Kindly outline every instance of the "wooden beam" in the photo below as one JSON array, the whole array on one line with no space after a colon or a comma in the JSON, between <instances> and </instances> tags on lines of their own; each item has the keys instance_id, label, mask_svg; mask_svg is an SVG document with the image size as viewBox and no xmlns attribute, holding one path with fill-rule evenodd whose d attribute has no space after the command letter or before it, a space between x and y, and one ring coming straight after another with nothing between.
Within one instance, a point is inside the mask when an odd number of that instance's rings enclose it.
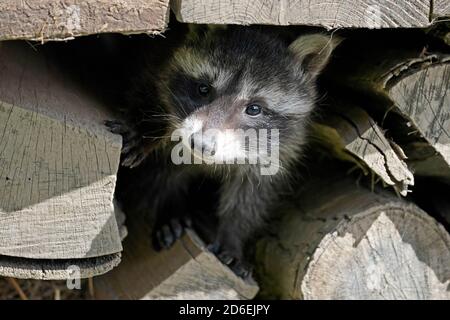
<instances>
[{"instance_id":1,"label":"wooden beam","mask_svg":"<svg viewBox=\"0 0 450 320\"><path fill-rule=\"evenodd\" d=\"M157 252L153 250L150 241L150 226L141 218L133 216L128 221L129 236L125 239L122 262L117 268L102 276L95 278L96 298L101 299L233 299L252 299L258 291L258 286L252 281L244 281L233 273L228 267L224 265L211 253L206 250L204 244L194 233L189 231L168 250Z\"/></svg>"},{"instance_id":2,"label":"wooden beam","mask_svg":"<svg viewBox=\"0 0 450 320\"><path fill-rule=\"evenodd\" d=\"M116 253L100 257L76 259L32 259L0 255L0 275L2 276L23 279L54 280L78 279L87 278L101 275L111 270L119 264L121 260L121 253Z\"/></svg>"},{"instance_id":3,"label":"wooden beam","mask_svg":"<svg viewBox=\"0 0 450 320\"><path fill-rule=\"evenodd\" d=\"M385 299L450 299L448 288L450 277L450 236L444 228L419 208L388 193L380 191L375 193L362 187L357 187L356 183L347 177L328 175L328 179L321 176L310 180L307 188L295 199L301 199L285 210L281 222L275 229L272 236L265 237L258 245L257 256L261 294L261 298L298 299L356 299L360 300Z\"/></svg>"},{"instance_id":4,"label":"wooden beam","mask_svg":"<svg viewBox=\"0 0 450 320\"><path fill-rule=\"evenodd\" d=\"M433 16L434 18L445 17L450 17L450 2L447 0L433 0Z\"/></svg>"},{"instance_id":5,"label":"wooden beam","mask_svg":"<svg viewBox=\"0 0 450 320\"><path fill-rule=\"evenodd\" d=\"M333 89L335 95L342 95L342 92L358 101L358 105L364 108L390 136L395 143L400 145L406 156L405 161L416 176L431 176L450 179L450 109L450 55L432 49L424 32L407 33L403 32L391 37L382 37L365 40L359 37L349 39L345 48L339 52L340 57L331 63L326 76L331 80L329 87L338 89ZM367 54L361 55L362 50Z\"/></svg>"},{"instance_id":6,"label":"wooden beam","mask_svg":"<svg viewBox=\"0 0 450 320\"><path fill-rule=\"evenodd\" d=\"M211 0L207 1L197 0L175 0L170 3L178 21L192 23L225 24L240 24L305 25L323 26L327 28L350 27L385 28L402 27L425 27L429 25L430 5L430 0L420 0L412 1L406 0L392 1L383 1L378 4L368 0L357 1L347 0L299 0L293 1L283 0L279 1L263 0L249 1L233 0Z\"/></svg>"},{"instance_id":7,"label":"wooden beam","mask_svg":"<svg viewBox=\"0 0 450 320\"><path fill-rule=\"evenodd\" d=\"M103 125L103 120L112 118L102 104L64 74L44 51L39 51L24 42L0 43L0 68L2 75L0 79L0 255L36 259L81 259L116 254L122 250L120 236L112 201L121 148L121 137L110 133Z\"/></svg>"},{"instance_id":8,"label":"wooden beam","mask_svg":"<svg viewBox=\"0 0 450 320\"><path fill-rule=\"evenodd\" d=\"M168 22L169 8L169 0L114 0L110 1L96 0L81 1L73 0L60 1L46 0L31 0L27 1L3 0L0 3L0 40L23 39L43 41L72 39L73 37L99 33L114 32L127 34L138 33L156 34L164 31Z\"/></svg>"},{"instance_id":9,"label":"wooden beam","mask_svg":"<svg viewBox=\"0 0 450 320\"><path fill-rule=\"evenodd\" d=\"M450 178L450 108L450 58L447 63L428 67L398 81L389 89L389 95L394 102L398 111L407 119L412 131L417 130L421 136L427 141L434 153L426 155L419 148L419 143L413 143L405 148L411 157L410 165L417 174L439 176L446 176ZM433 160L433 164L427 162Z\"/></svg>"}]
</instances>

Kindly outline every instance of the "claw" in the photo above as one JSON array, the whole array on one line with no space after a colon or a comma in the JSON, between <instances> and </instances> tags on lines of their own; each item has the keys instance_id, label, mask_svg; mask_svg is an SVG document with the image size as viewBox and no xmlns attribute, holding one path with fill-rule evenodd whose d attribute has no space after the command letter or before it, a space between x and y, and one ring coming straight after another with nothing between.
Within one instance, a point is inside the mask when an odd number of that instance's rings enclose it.
<instances>
[{"instance_id":1,"label":"claw","mask_svg":"<svg viewBox=\"0 0 450 320\"><path fill-rule=\"evenodd\" d=\"M207 250L216 255L218 254L220 247L218 243L217 242L213 242L215 243L212 243L207 246Z\"/></svg>"},{"instance_id":2,"label":"claw","mask_svg":"<svg viewBox=\"0 0 450 320\"><path fill-rule=\"evenodd\" d=\"M252 271L250 266L235 255L231 252L224 248L220 241L216 241L213 243L208 245L207 248L209 251L216 255L216 256L222 263L226 265L238 276L244 279L251 277Z\"/></svg>"},{"instance_id":3,"label":"claw","mask_svg":"<svg viewBox=\"0 0 450 320\"><path fill-rule=\"evenodd\" d=\"M252 272L251 268L243 263L236 261L231 265L231 269L235 274L244 279L251 277Z\"/></svg>"},{"instance_id":4,"label":"claw","mask_svg":"<svg viewBox=\"0 0 450 320\"><path fill-rule=\"evenodd\" d=\"M184 225L183 220L178 218L172 218L168 224L161 225L161 227L154 231L153 240L153 245L158 252L160 249L167 249L171 247L185 232L186 225Z\"/></svg>"},{"instance_id":5,"label":"claw","mask_svg":"<svg viewBox=\"0 0 450 320\"><path fill-rule=\"evenodd\" d=\"M141 164L144 159L146 158L146 154L143 150L142 143L142 139L136 130L125 123L121 121L117 120L107 120L103 122L107 128L113 133L122 135L123 142L123 146L121 151L123 158L121 165L130 168L134 168Z\"/></svg>"},{"instance_id":6,"label":"claw","mask_svg":"<svg viewBox=\"0 0 450 320\"><path fill-rule=\"evenodd\" d=\"M226 252L220 252L217 256L221 262L227 265L229 265L235 260L231 255Z\"/></svg>"},{"instance_id":7,"label":"claw","mask_svg":"<svg viewBox=\"0 0 450 320\"><path fill-rule=\"evenodd\" d=\"M174 234L176 239L178 239L182 236L183 232L183 228L179 221L175 219L171 219L170 223L171 229L173 233Z\"/></svg>"},{"instance_id":8,"label":"claw","mask_svg":"<svg viewBox=\"0 0 450 320\"><path fill-rule=\"evenodd\" d=\"M126 155L121 164L123 165L121 166L129 167L131 168L134 163L136 158L137 158L137 154L135 153L130 153Z\"/></svg>"},{"instance_id":9,"label":"claw","mask_svg":"<svg viewBox=\"0 0 450 320\"><path fill-rule=\"evenodd\" d=\"M164 248L168 248L173 244L175 239L174 238L172 233L168 225L164 225L162 228L162 234L163 246Z\"/></svg>"},{"instance_id":10,"label":"claw","mask_svg":"<svg viewBox=\"0 0 450 320\"><path fill-rule=\"evenodd\" d=\"M127 130L125 126L122 122L115 120L105 120L104 123L112 133L118 134L122 134L123 133Z\"/></svg>"},{"instance_id":11,"label":"claw","mask_svg":"<svg viewBox=\"0 0 450 320\"><path fill-rule=\"evenodd\" d=\"M183 217L182 221L185 227L190 228L192 228L192 219L188 216L184 216L186 217Z\"/></svg>"},{"instance_id":12,"label":"claw","mask_svg":"<svg viewBox=\"0 0 450 320\"><path fill-rule=\"evenodd\" d=\"M143 153L139 153L129 167L132 168L134 168L141 164L143 161L144 159L145 161L146 155Z\"/></svg>"},{"instance_id":13,"label":"claw","mask_svg":"<svg viewBox=\"0 0 450 320\"><path fill-rule=\"evenodd\" d=\"M128 153L134 148L138 145L138 141L135 139L131 139L133 140L125 141L124 140L123 145L121 153L124 154Z\"/></svg>"}]
</instances>

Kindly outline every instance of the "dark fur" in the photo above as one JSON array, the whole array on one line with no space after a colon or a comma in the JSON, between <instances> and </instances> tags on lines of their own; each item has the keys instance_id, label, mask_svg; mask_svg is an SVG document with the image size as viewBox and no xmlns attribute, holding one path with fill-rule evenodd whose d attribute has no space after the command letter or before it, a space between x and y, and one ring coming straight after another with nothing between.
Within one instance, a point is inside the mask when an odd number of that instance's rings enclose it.
<instances>
[{"instance_id":1,"label":"dark fur","mask_svg":"<svg viewBox=\"0 0 450 320\"><path fill-rule=\"evenodd\" d=\"M158 65L146 66L136 78L129 91L126 109L126 122L108 122L112 131L124 135L124 145L122 165L133 168L121 176L129 182L119 181L118 197L128 206L138 206L142 210L155 213L157 222L153 237L158 247L169 247L195 219L192 197L192 191L198 195L203 179L211 179L218 183L216 213L219 222L210 249L239 275L244 276L249 275L249 265L244 253L244 245L262 227L271 207L286 184L290 166L301 156L309 117L316 100L316 77L323 67L332 49L324 53L318 51L325 48L322 35L318 36L317 50L304 50L302 41L297 47L290 47L276 36L248 27L210 28L200 27L189 34L183 44L174 50ZM257 165L173 165L170 155L173 145L167 137L186 118L194 115L201 116L205 127L228 128L253 128L280 129L280 171L275 176L261 176ZM264 114L255 118L248 118L241 112L254 98L264 107ZM205 99L196 93L198 82L216 83L211 96ZM315 62L317 53L322 54L323 64ZM201 201L216 194L209 189ZM120 190L120 184L127 186L127 190Z\"/></svg>"}]
</instances>

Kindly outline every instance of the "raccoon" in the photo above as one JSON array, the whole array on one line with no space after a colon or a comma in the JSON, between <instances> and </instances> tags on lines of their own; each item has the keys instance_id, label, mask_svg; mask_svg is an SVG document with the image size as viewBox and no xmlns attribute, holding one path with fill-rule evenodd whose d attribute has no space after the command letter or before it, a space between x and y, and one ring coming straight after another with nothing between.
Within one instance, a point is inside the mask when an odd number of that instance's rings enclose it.
<instances>
[{"instance_id":1,"label":"raccoon","mask_svg":"<svg viewBox=\"0 0 450 320\"><path fill-rule=\"evenodd\" d=\"M152 237L157 249L169 248L183 233L185 228L191 227L196 218L187 205L192 199L189 190L196 178L204 176L218 181L219 188L215 214L218 222L214 237L208 247L218 258L238 275L245 278L251 274L251 264L245 253L245 246L264 225L272 205L276 203L280 192L286 184L292 167L302 155L307 134L308 122L318 96L316 79L326 65L339 40L324 34L309 34L301 36L289 43L258 28L237 26L223 27L202 26L191 29L182 43L171 51L162 64L144 67L130 87L123 121L110 121L106 123L110 130L123 136L122 166L130 168L127 176L132 182L132 193L126 189L121 194L128 194L124 201L156 215L156 222ZM261 152L260 143L263 139L268 152ZM174 139L174 131L179 131L184 139ZM255 138L256 144L246 143Z\"/></svg>"}]
</instances>

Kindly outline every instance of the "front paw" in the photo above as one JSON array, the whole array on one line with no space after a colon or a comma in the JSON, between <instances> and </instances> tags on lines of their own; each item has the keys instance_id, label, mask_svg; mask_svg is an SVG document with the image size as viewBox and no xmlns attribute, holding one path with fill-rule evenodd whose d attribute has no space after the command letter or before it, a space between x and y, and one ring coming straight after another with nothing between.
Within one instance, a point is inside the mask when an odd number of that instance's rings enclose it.
<instances>
[{"instance_id":1,"label":"front paw","mask_svg":"<svg viewBox=\"0 0 450 320\"><path fill-rule=\"evenodd\" d=\"M244 279L251 278L252 272L252 268L250 264L244 261L240 252L227 247L226 245L222 244L218 241L208 246L208 250L215 254L218 259L224 264L228 266L236 275Z\"/></svg>"},{"instance_id":2,"label":"front paw","mask_svg":"<svg viewBox=\"0 0 450 320\"><path fill-rule=\"evenodd\" d=\"M173 218L169 221L161 225L153 230L152 240L154 249L158 251L169 248L184 234L186 229L192 227L192 223L189 217L186 216L181 218Z\"/></svg>"},{"instance_id":3,"label":"front paw","mask_svg":"<svg viewBox=\"0 0 450 320\"><path fill-rule=\"evenodd\" d=\"M135 129L123 122L116 120L108 120L103 123L108 127L110 132L121 135L123 139L122 156L121 165L127 167L132 168L136 167L141 164L146 157L146 153L144 147L143 138L138 133Z\"/></svg>"}]
</instances>

